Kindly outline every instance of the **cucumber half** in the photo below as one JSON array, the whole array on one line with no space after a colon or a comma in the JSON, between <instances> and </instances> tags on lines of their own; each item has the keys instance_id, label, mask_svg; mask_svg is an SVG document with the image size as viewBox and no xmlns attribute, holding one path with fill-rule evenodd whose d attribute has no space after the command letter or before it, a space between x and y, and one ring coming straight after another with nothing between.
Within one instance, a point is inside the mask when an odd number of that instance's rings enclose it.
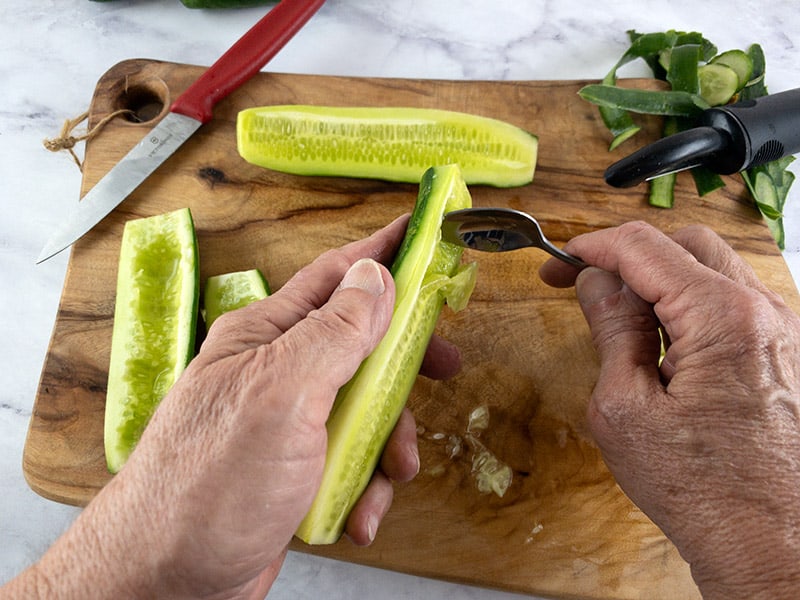
<instances>
[{"instance_id":1,"label":"cucumber half","mask_svg":"<svg viewBox=\"0 0 800 600\"><path fill-rule=\"evenodd\" d=\"M210 328L214 321L224 313L243 307L253 302L267 297L270 293L270 289L266 280L258 268L249 270L233 272L209 277L206 282L204 290L204 308L203 312L206 328Z\"/></svg>"},{"instance_id":2,"label":"cucumber half","mask_svg":"<svg viewBox=\"0 0 800 600\"><path fill-rule=\"evenodd\" d=\"M104 442L108 469L114 474L124 465L157 406L193 356L198 304L198 250L193 222L189 208L160 215L129 221L125 226L121 243L105 413Z\"/></svg>"},{"instance_id":3,"label":"cucumber half","mask_svg":"<svg viewBox=\"0 0 800 600\"><path fill-rule=\"evenodd\" d=\"M444 303L452 301L451 308L463 309L475 283L476 264L460 266L462 248L441 241L441 222L446 212L471 206L470 196L457 165L430 168L423 175L416 204L407 231L392 268L396 289L394 312L388 331L380 343L361 365L352 379L339 391L327 423L328 435L327 457L320 489L296 535L308 544L328 544L337 541L343 532L348 515L366 487L377 465L385 444L405 405Z\"/></svg>"},{"instance_id":4,"label":"cucumber half","mask_svg":"<svg viewBox=\"0 0 800 600\"><path fill-rule=\"evenodd\" d=\"M284 105L246 109L237 115L237 141L239 154L249 162L266 168L294 174L370 178L418 184L429 165L459 164L465 183L510 187L528 184L533 178L537 157L538 137L504 121L458 112L432 109L375 107L327 107L300 105Z\"/></svg>"}]
</instances>

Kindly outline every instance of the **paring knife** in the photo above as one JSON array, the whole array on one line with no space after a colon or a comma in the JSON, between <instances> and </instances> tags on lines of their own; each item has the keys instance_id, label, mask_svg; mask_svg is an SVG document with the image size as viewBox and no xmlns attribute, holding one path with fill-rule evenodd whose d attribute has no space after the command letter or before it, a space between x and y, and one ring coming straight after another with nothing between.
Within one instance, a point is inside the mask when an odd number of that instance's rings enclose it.
<instances>
[{"instance_id":1,"label":"paring knife","mask_svg":"<svg viewBox=\"0 0 800 600\"><path fill-rule=\"evenodd\" d=\"M717 174L733 174L795 153L800 152L800 88L786 91L703 111L696 127L668 136L648 145L608 167L605 173L605 181L615 187L631 187L649 179L702 165Z\"/></svg>"},{"instance_id":2,"label":"paring knife","mask_svg":"<svg viewBox=\"0 0 800 600\"><path fill-rule=\"evenodd\" d=\"M214 106L255 75L297 32L318 10L325 0L281 0L227 51L171 105L169 113L117 164L85 195L72 213L57 229L41 252L36 264L43 262L71 245L98 223L116 207L188 139L203 124L212 119Z\"/></svg>"}]
</instances>

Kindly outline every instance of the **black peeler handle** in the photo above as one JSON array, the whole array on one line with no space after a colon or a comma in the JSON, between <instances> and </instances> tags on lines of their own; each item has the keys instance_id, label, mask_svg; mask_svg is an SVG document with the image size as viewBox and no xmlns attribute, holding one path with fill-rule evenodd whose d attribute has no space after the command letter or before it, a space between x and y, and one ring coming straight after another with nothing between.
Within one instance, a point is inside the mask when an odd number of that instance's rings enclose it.
<instances>
[{"instance_id":1,"label":"black peeler handle","mask_svg":"<svg viewBox=\"0 0 800 600\"><path fill-rule=\"evenodd\" d=\"M709 109L703 112L696 127L656 141L612 165L606 170L605 179L611 185L617 187L629 187L651 178L668 173L702 165L719 174L735 173L800 151L800 88L791 90L733 104Z\"/></svg>"},{"instance_id":2,"label":"black peeler handle","mask_svg":"<svg viewBox=\"0 0 800 600\"><path fill-rule=\"evenodd\" d=\"M615 187L631 187L650 179L669 173L683 170L704 164L708 157L725 151L730 145L730 136L712 127L703 126L693 128L658 140L642 148L608 167L604 176L607 183Z\"/></svg>"}]
</instances>

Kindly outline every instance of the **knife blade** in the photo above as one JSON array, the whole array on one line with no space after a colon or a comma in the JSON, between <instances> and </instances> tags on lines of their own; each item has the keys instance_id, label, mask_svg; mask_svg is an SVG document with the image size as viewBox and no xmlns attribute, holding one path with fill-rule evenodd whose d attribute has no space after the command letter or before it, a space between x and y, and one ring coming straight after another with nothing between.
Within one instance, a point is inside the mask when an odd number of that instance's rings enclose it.
<instances>
[{"instance_id":1,"label":"knife blade","mask_svg":"<svg viewBox=\"0 0 800 600\"><path fill-rule=\"evenodd\" d=\"M40 263L54 256L73 244L104 218L146 179L198 129L213 118L213 107L259 72L264 65L289 41L316 12L326 0L281 0L174 101L168 114L87 193L68 217L55 231L42 250L36 262Z\"/></svg>"}]
</instances>

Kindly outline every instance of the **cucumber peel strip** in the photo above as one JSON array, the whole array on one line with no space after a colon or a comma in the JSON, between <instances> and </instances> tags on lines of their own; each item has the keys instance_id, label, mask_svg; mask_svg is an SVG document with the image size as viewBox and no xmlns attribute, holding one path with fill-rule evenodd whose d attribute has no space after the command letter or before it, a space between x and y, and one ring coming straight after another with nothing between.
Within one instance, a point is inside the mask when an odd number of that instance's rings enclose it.
<instances>
[{"instance_id":1,"label":"cucumber peel strip","mask_svg":"<svg viewBox=\"0 0 800 600\"><path fill-rule=\"evenodd\" d=\"M582 88L579 92L580 97L601 107L619 109L632 112L665 116L696 117L705 109L711 106L698 95L681 91L668 91L633 89L601 84L590 84Z\"/></svg>"},{"instance_id":2,"label":"cucumber peel strip","mask_svg":"<svg viewBox=\"0 0 800 600\"><path fill-rule=\"evenodd\" d=\"M336 542L342 534L350 512L367 485L378 463L385 444L405 405L444 303L449 300L453 309L463 309L475 283L476 265L459 266L463 248L441 241L441 223L445 212L471 206L470 196L457 165L430 168L423 176L417 201L407 231L392 268L397 293L393 316L388 330L381 342L363 362L351 380L339 391L327 423L328 433L328 451L321 485L311 507L295 535L309 544L328 544Z\"/></svg>"},{"instance_id":3,"label":"cucumber peel strip","mask_svg":"<svg viewBox=\"0 0 800 600\"><path fill-rule=\"evenodd\" d=\"M599 84L586 85L578 92L580 97L597 105L603 122L612 135L609 151L615 150L620 144L634 136L640 130L631 117L632 112L665 116L664 135L692 126L693 118L716 102L741 101L757 98L769 94L765 82L765 59L761 45L753 44L746 50L729 50L718 54L716 46L698 32L669 31L644 34L629 30L630 46ZM794 157L786 157L740 173L759 211L765 220L779 248L784 250L783 207L794 176L787 168ZM617 71L626 64L640 58L651 68L654 79L665 82L672 87L668 90L629 90L617 86ZM649 201L652 206L667 208L673 207L675 178L673 173L650 181ZM701 167L695 167L691 172L698 195L703 196L726 185L721 177ZM703 90L711 82L715 97L704 97ZM719 85L726 90L720 94Z\"/></svg>"},{"instance_id":4,"label":"cucumber peel strip","mask_svg":"<svg viewBox=\"0 0 800 600\"><path fill-rule=\"evenodd\" d=\"M700 34L695 32L679 32L672 30L665 32L642 34L629 29L628 33L630 45L623 55L603 79L602 85L616 86L617 80L617 71L625 65L637 59L643 59L652 69L657 79L665 79L665 70L659 65L659 53L675 46L688 43L700 45L704 56L713 55L717 49ZM634 136L641 129L634 122L626 108L606 105L599 107L599 111L606 126L612 134L613 138L609 150L613 150L626 140Z\"/></svg>"}]
</instances>

